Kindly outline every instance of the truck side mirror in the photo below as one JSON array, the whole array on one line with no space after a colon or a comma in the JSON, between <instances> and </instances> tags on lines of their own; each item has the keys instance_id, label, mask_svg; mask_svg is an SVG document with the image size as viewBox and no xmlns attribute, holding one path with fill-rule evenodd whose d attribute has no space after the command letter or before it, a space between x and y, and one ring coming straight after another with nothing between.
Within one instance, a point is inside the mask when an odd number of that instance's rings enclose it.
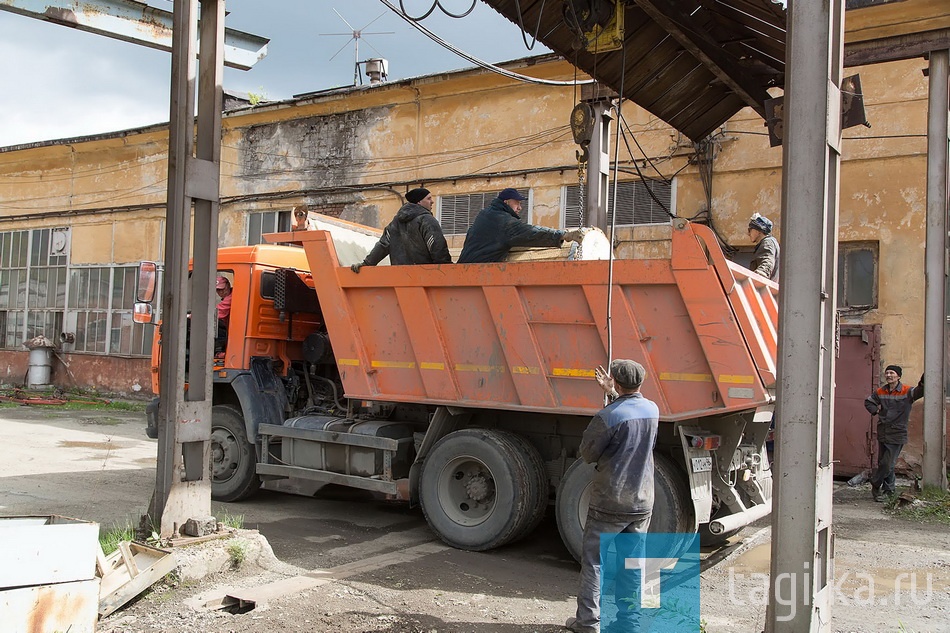
<instances>
[{"instance_id":1,"label":"truck side mirror","mask_svg":"<svg viewBox=\"0 0 950 633\"><path fill-rule=\"evenodd\" d=\"M156 262L144 261L139 264L136 298L138 302L149 303L153 301L156 288L156 283L158 267Z\"/></svg>"}]
</instances>

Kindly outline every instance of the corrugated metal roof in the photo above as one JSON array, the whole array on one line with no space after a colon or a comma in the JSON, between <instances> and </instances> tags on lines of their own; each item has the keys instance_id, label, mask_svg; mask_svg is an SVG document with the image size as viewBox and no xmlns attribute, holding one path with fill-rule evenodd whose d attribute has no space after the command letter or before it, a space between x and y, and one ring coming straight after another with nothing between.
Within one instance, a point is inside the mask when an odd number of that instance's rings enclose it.
<instances>
[{"instance_id":1,"label":"corrugated metal roof","mask_svg":"<svg viewBox=\"0 0 950 633\"><path fill-rule=\"evenodd\" d=\"M517 25L524 25L530 38L536 29L539 41L567 59L589 75L636 103L696 141L705 137L744 107L750 106L764 116L763 102L769 98L766 88L784 85L786 14L784 7L769 0L619 0L623 5L624 34L622 50L594 53L579 48L579 38L569 26L569 3L550 0L483 0Z\"/></svg>"}]
</instances>

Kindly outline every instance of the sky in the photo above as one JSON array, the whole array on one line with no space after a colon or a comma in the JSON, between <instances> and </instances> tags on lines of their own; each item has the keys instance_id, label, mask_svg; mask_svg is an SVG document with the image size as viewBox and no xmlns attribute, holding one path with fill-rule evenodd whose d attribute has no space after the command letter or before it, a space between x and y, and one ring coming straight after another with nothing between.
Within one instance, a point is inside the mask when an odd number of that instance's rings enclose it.
<instances>
[{"instance_id":1,"label":"sky","mask_svg":"<svg viewBox=\"0 0 950 633\"><path fill-rule=\"evenodd\" d=\"M5 89L0 97L0 147L116 131L168 121L171 55L167 53L0 10L0 58ZM225 68L224 87L228 90L262 95L268 100L288 99L294 95L353 84L355 54L352 29L364 31L359 43L359 60L380 56L389 60L389 80L393 80L468 67L473 65L423 36L378 0L227 0L226 26L270 39L267 56L248 72ZM457 47L481 59L493 63L549 52L539 44L528 51L519 28L479 0L470 15L456 20L437 10L420 23ZM420 15L433 5L434 0L402 0L408 14ZM439 0L452 13L463 13L473 0ZM147 0L147 4L172 11L172 0Z\"/></svg>"}]
</instances>

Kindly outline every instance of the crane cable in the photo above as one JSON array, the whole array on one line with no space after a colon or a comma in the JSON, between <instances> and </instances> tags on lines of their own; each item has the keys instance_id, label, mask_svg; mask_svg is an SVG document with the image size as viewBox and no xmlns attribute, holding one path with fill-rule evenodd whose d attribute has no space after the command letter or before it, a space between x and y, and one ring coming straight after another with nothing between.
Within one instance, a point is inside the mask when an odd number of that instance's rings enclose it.
<instances>
[{"instance_id":1,"label":"crane cable","mask_svg":"<svg viewBox=\"0 0 950 633\"><path fill-rule=\"evenodd\" d=\"M617 186L619 170L619 152L622 129L622 109L625 75L625 47L621 44L621 76L617 104L617 126L615 144L612 201L610 212L610 246L608 256L608 285L606 313L607 317L607 339L608 371L613 358L612 313L613 279L614 251L616 224L617 194Z\"/></svg>"}]
</instances>

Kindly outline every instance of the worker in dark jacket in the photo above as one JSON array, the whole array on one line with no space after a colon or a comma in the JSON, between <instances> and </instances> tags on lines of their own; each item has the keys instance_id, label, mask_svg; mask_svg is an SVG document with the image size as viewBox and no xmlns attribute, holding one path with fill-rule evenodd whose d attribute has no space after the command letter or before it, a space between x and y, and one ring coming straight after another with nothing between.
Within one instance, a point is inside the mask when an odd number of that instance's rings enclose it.
<instances>
[{"instance_id":1,"label":"worker in dark jacket","mask_svg":"<svg viewBox=\"0 0 950 633\"><path fill-rule=\"evenodd\" d=\"M892 495L897 491L894 470L898 458L908 439L908 423L913 403L924 396L924 376L922 375L917 386L912 388L901 383L902 369L899 365L888 365L884 371L885 384L865 399L865 407L873 415L878 415L877 433L878 437L878 465L871 478L872 490L872 498L876 501L883 501L882 494Z\"/></svg>"},{"instance_id":2,"label":"worker in dark jacket","mask_svg":"<svg viewBox=\"0 0 950 633\"><path fill-rule=\"evenodd\" d=\"M435 264L452 263L447 244L440 223L431 213L433 202L432 194L425 188L416 188L406 194L407 203L400 208L392 222L385 228L379 241L361 263L354 264L350 267L357 274L362 266L374 266L388 255L392 265Z\"/></svg>"},{"instance_id":3,"label":"worker in dark jacket","mask_svg":"<svg viewBox=\"0 0 950 633\"><path fill-rule=\"evenodd\" d=\"M579 449L580 456L588 463L594 463L596 469L590 488L590 500L582 544L580 586L578 591L576 617L568 619L565 626L576 633L598 633L600 629L600 538L602 534L643 533L648 531L654 503L654 466L653 451L656 441L659 413L657 405L643 396L639 391L647 373L641 364L631 360L616 359L611 363L609 375L599 366L594 376L606 393L618 396L591 420L583 435ZM637 610L619 609L617 626L621 631L637 631ZM627 584L630 575L622 574L617 577L615 596L634 596Z\"/></svg>"},{"instance_id":4,"label":"worker in dark jacket","mask_svg":"<svg viewBox=\"0 0 950 633\"><path fill-rule=\"evenodd\" d=\"M478 215L468 231L457 263L484 263L504 261L512 247L527 246L541 246L556 247L561 245L563 241L578 241L582 235L581 230L564 231L531 225L523 221L519 214L526 198L513 188L506 188L484 209Z\"/></svg>"},{"instance_id":5,"label":"worker in dark jacket","mask_svg":"<svg viewBox=\"0 0 950 633\"><path fill-rule=\"evenodd\" d=\"M773 222L756 212L750 220L747 231L755 247L750 267L755 272L773 281L777 281L779 274L779 265L780 247L777 239L772 234Z\"/></svg>"}]
</instances>

